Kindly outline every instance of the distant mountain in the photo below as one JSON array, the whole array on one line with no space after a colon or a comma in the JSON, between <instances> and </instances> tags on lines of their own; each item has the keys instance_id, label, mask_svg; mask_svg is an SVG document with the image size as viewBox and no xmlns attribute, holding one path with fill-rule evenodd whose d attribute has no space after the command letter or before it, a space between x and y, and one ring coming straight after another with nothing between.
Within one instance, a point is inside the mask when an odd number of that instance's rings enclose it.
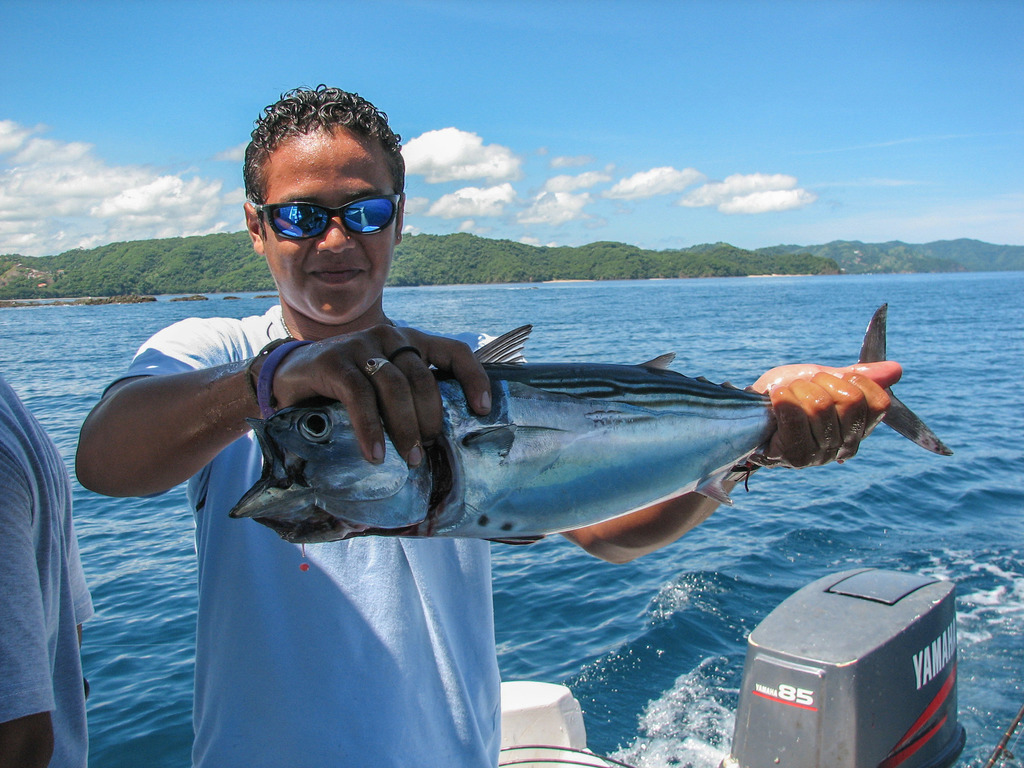
<instances>
[{"instance_id":1,"label":"distant mountain","mask_svg":"<svg viewBox=\"0 0 1024 768\"><path fill-rule=\"evenodd\" d=\"M426 285L521 282L576 279L602 280L761 275L1024 270L1024 246L997 246L969 239L914 245L897 242L878 244L844 241L812 246L783 245L749 251L725 243L705 244L683 249L652 251L617 242L598 242L576 247L539 247L511 241L490 239L464 234L406 236L396 251L389 285ZM0 256L0 299L57 298L135 294L208 293L274 290L274 284L264 260L253 252L246 232L195 237L115 243L92 249L78 249L48 257Z\"/></svg>"},{"instance_id":2,"label":"distant mountain","mask_svg":"<svg viewBox=\"0 0 1024 768\"><path fill-rule=\"evenodd\" d=\"M857 241L834 241L825 245L807 246L786 245L761 251L780 251L790 253L806 253L833 260L848 274L874 273L949 272L974 271L1003 271L1024 270L1024 246L1001 246L970 239L959 239L914 245L896 241L878 244L869 244Z\"/></svg>"}]
</instances>

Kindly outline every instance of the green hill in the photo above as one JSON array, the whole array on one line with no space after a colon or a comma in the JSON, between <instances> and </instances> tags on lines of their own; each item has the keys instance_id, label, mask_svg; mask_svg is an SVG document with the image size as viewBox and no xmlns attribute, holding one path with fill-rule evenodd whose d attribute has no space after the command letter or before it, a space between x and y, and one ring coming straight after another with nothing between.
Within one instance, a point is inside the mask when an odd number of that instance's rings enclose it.
<instances>
[{"instance_id":1,"label":"green hill","mask_svg":"<svg viewBox=\"0 0 1024 768\"><path fill-rule=\"evenodd\" d=\"M55 256L32 258L0 255L0 298L54 298L140 294L233 292L270 289L274 287L264 260L253 252L249 238L243 233L114 243L89 250L77 249Z\"/></svg>"},{"instance_id":2,"label":"green hill","mask_svg":"<svg viewBox=\"0 0 1024 768\"><path fill-rule=\"evenodd\" d=\"M897 242L877 244L843 240L816 246L783 245L751 251L720 243L699 245L690 248L656 251L616 242L598 242L576 247L541 247L465 234L406 236L396 251L389 285L428 285L521 282L576 279L603 280L792 274L823 274L881 272L924 272L1024 270L1024 247L995 245L967 239L914 245ZM264 260L253 252L246 232L205 236L115 243L92 249L78 249L48 257L0 256L0 299L47 299L134 294L209 293L274 290L274 285Z\"/></svg>"},{"instance_id":3,"label":"green hill","mask_svg":"<svg viewBox=\"0 0 1024 768\"><path fill-rule=\"evenodd\" d=\"M777 246L778 250L790 253L804 252L836 261L844 272L851 274L874 273L947 272L978 271L1001 271L1024 270L1024 247L995 245L971 239L959 239L950 241L938 241L926 244L909 244L898 241L876 244L853 241L834 241L824 245L808 246Z\"/></svg>"}]
</instances>

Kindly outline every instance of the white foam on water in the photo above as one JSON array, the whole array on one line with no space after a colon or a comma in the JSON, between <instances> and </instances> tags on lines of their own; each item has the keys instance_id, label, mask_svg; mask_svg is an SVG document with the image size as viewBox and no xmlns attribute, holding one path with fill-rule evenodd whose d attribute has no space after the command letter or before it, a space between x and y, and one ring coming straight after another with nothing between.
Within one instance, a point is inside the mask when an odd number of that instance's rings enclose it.
<instances>
[{"instance_id":1,"label":"white foam on water","mask_svg":"<svg viewBox=\"0 0 1024 768\"><path fill-rule=\"evenodd\" d=\"M1018 637L1024 630L1024 576L1019 567L1022 563L1015 558L997 554L987 561L978 561L978 553L950 550L933 556L933 566L926 571L931 575L957 582L958 643L964 647L986 642L996 637ZM985 581L985 586L970 584L973 580Z\"/></svg>"},{"instance_id":2,"label":"white foam on water","mask_svg":"<svg viewBox=\"0 0 1024 768\"><path fill-rule=\"evenodd\" d=\"M727 755L733 733L735 718L731 702L728 706L720 700L727 694L734 700L736 692L723 690L714 666L725 664L725 658L705 659L696 669L677 678L672 687L658 699L649 703L640 717L638 734L634 742L609 757L639 768L716 768Z\"/></svg>"}]
</instances>

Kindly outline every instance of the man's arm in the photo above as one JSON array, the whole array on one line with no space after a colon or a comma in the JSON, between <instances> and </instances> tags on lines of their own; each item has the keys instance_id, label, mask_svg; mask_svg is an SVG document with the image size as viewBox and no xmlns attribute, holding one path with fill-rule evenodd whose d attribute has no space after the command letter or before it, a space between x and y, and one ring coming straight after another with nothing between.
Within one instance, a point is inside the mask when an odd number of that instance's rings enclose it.
<instances>
[{"instance_id":1,"label":"man's arm","mask_svg":"<svg viewBox=\"0 0 1024 768\"><path fill-rule=\"evenodd\" d=\"M41 712L0 723L0 768L47 768L54 750L54 740L51 716L49 712Z\"/></svg>"},{"instance_id":2,"label":"man's arm","mask_svg":"<svg viewBox=\"0 0 1024 768\"><path fill-rule=\"evenodd\" d=\"M119 382L109 390L88 416L82 428L76 458L76 472L83 486L99 493L112 496L142 496L166 491L192 476L224 448L248 430L245 418L259 416L249 390L244 365L235 363L214 368L179 374L139 377Z\"/></svg>"},{"instance_id":3,"label":"man's arm","mask_svg":"<svg viewBox=\"0 0 1024 768\"><path fill-rule=\"evenodd\" d=\"M881 383L876 383L861 366L856 370L812 371L809 377L776 376L769 372L760 378L755 388L765 381L772 380L770 395L777 426L763 456L757 457L758 462L767 466L809 467L845 460L856 454L860 443L883 418L891 400L883 387L891 385L899 372L887 368L876 374ZM690 493L637 511L625 516L564 534L569 539L593 555L614 563L624 563L668 545L708 518L718 506L718 502L696 493ZM726 490L732 490L727 481Z\"/></svg>"},{"instance_id":4,"label":"man's arm","mask_svg":"<svg viewBox=\"0 0 1024 768\"><path fill-rule=\"evenodd\" d=\"M661 548L675 541L708 518L719 507L719 502L697 493L690 493L645 508L625 516L562 534L567 538L594 556L612 563L623 564ZM733 483L727 481L722 484L726 491L732 490Z\"/></svg>"},{"instance_id":5,"label":"man's arm","mask_svg":"<svg viewBox=\"0 0 1024 768\"><path fill-rule=\"evenodd\" d=\"M259 415L245 361L184 373L127 379L111 388L87 418L81 432L76 462L78 477L84 487L110 496L142 496L165 491L194 475L228 445L250 429L245 419ZM462 385L477 414L489 411L489 380L466 344L405 328L381 327L329 339L291 351L273 374L272 390L279 408L319 395L343 402L367 460L382 461L385 428L399 453L413 465L422 458L421 446L441 433L441 398L430 365L452 373ZM396 359L371 376L364 367L370 358L387 358L390 353ZM396 352L411 347L413 351Z\"/></svg>"}]
</instances>

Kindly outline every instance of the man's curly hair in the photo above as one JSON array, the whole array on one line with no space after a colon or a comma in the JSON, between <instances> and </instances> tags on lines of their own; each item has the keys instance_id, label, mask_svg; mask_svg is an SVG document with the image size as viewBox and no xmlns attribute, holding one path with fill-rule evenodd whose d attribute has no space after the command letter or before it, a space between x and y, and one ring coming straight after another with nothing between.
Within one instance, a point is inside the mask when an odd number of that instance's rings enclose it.
<instances>
[{"instance_id":1,"label":"man's curly hair","mask_svg":"<svg viewBox=\"0 0 1024 768\"><path fill-rule=\"evenodd\" d=\"M387 115L359 95L321 84L314 89L296 88L282 95L279 101L266 107L262 115L257 119L245 152L243 175L247 199L257 204L265 203L266 183L264 170L271 154L284 142L294 136L330 131L342 127L360 136L376 138L382 146L394 183L394 193L404 193L405 167L401 152L401 137L392 131L388 124Z\"/></svg>"}]
</instances>

